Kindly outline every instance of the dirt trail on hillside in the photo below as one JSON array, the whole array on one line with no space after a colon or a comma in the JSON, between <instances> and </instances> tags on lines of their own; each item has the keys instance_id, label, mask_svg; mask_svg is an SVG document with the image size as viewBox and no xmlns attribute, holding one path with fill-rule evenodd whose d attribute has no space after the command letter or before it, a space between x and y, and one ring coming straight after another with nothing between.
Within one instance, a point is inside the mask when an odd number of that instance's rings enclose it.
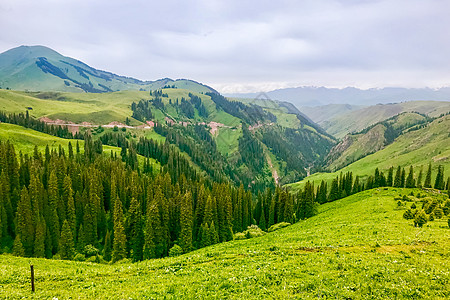
<instances>
[{"instance_id":1,"label":"dirt trail on hillside","mask_svg":"<svg viewBox=\"0 0 450 300\"><path fill-rule=\"evenodd\" d=\"M276 184L280 183L279 182L279 177L277 171L274 167L270 157L267 153L266 155L267 161L269 166L272 171L272 176L274 179Z\"/></svg>"}]
</instances>

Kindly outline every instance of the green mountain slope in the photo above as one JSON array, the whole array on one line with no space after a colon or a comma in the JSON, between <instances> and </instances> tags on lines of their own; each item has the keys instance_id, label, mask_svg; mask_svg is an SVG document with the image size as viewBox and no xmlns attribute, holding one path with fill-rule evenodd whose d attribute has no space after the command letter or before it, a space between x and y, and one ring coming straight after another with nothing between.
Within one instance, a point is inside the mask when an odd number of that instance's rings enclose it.
<instances>
[{"instance_id":1,"label":"green mountain slope","mask_svg":"<svg viewBox=\"0 0 450 300\"><path fill-rule=\"evenodd\" d=\"M306 168L316 168L336 141L316 124L303 116L298 112L278 103L266 108L256 104L231 101L215 93L204 94L184 89L171 87L153 91L124 91L104 93L23 92L0 89L0 110L9 113L19 113L28 110L31 117L42 118L47 122L58 120L58 124L88 123L92 126L105 125L104 133L100 133L93 138L99 138L107 133L112 134L114 124L121 126L127 124L134 128L128 127L126 132L118 132L123 137L137 142L141 136L167 141L176 146L191 159L193 163L211 176L222 177L249 185L262 186L266 184L272 185L277 181L283 183L297 181L307 175ZM84 133L85 127L70 125ZM245 139L243 125L247 129ZM110 141L103 140L104 145ZM119 145L116 140L113 145ZM148 128L156 124L155 128Z\"/></svg>"},{"instance_id":2,"label":"green mountain slope","mask_svg":"<svg viewBox=\"0 0 450 300\"><path fill-rule=\"evenodd\" d=\"M32 155L36 146L39 152L43 152L48 145L50 149L58 150L60 145L67 153L69 141L75 149L76 142L79 142L80 151L84 153L84 141L80 140L66 139L60 138L20 126L6 123L0 123L0 141L4 142L8 141L12 143L17 153ZM103 145L103 152L109 155L112 152L120 157L121 150L120 148L106 145ZM153 169L156 171L160 170L160 163L153 159L150 159ZM144 158L138 154L138 160L141 165L144 163Z\"/></svg>"},{"instance_id":3,"label":"green mountain slope","mask_svg":"<svg viewBox=\"0 0 450 300\"><path fill-rule=\"evenodd\" d=\"M287 299L291 298L310 299L324 298L343 299L389 299L396 298L445 299L449 297L448 283L450 279L447 265L450 246L448 236L447 217L430 222L422 228L413 227L412 222L403 219L404 208L398 209L395 197L408 194L413 190L389 188L385 190L369 190L319 207L319 215L258 238L233 241L204 248L178 257L150 260L132 264L125 262L110 265L80 262L22 258L18 258L8 255L0 255L0 271L2 275L2 287L0 297L45 299L77 297L82 299L143 298L172 298ZM32 262L36 271L36 292L31 294L29 282L29 266ZM430 192L427 197L442 199Z\"/></svg>"},{"instance_id":4,"label":"green mountain slope","mask_svg":"<svg viewBox=\"0 0 450 300\"><path fill-rule=\"evenodd\" d=\"M312 120L320 125L330 134L338 138L343 138L347 133L358 132L371 125L394 116L403 112L416 112L434 117L436 117L443 113L450 111L450 102L438 101L411 101L402 103L386 104L382 104L355 109L354 105L347 109L345 105L331 105L305 108L304 111Z\"/></svg>"},{"instance_id":5,"label":"green mountain slope","mask_svg":"<svg viewBox=\"0 0 450 300\"><path fill-rule=\"evenodd\" d=\"M198 92L216 92L214 89L191 80L184 79L174 80L166 78L155 81L142 81L133 78L117 75L109 72L98 70L87 65L82 62L72 58L63 56L57 52L49 48L42 46L22 46L8 50L0 55L0 87L18 90L41 91L92 92L96 93L109 92L123 90L148 90L157 89L167 86L173 86L192 90Z\"/></svg>"},{"instance_id":6,"label":"green mountain slope","mask_svg":"<svg viewBox=\"0 0 450 300\"><path fill-rule=\"evenodd\" d=\"M372 174L377 167L387 175L386 171L392 166L398 166L407 167L411 165L415 166L415 177L417 178L421 165L424 167L424 172L426 172L426 166L431 162L433 166L433 181L437 171L438 164L444 165L445 173L444 179L450 176L450 115L446 115L433 121L424 128L408 132L398 137L394 142L378 152L369 155L333 173L317 173L310 176L299 182L288 185L295 190L301 187L308 181L315 182L316 186L322 179L329 183L341 172L345 173L349 171L353 172L353 176L358 175L363 178Z\"/></svg>"},{"instance_id":7,"label":"green mountain slope","mask_svg":"<svg viewBox=\"0 0 450 300\"><path fill-rule=\"evenodd\" d=\"M429 121L426 116L416 113L402 113L400 114L371 126L358 133L346 135L343 140L332 149L328 155L326 161L326 168L330 171L337 170L369 154L377 152L394 141L398 136L416 126L420 125L424 126Z\"/></svg>"}]
</instances>

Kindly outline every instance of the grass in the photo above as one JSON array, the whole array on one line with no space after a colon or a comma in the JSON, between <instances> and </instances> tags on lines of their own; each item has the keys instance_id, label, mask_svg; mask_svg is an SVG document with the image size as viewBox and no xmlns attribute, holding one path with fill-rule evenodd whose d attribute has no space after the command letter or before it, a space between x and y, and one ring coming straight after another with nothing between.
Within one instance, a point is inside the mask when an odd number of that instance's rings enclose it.
<instances>
[{"instance_id":1,"label":"grass","mask_svg":"<svg viewBox=\"0 0 450 300\"><path fill-rule=\"evenodd\" d=\"M82 153L84 150L84 141L67 139L60 138L16 125L5 123L0 123L0 141L4 142L8 140L13 144L17 153L27 154L29 155L33 154L35 145L42 154L44 152L47 145L52 149L58 149L60 144L63 147L67 155L68 151L68 147L69 141L72 145L75 152L76 141L78 141ZM103 152L109 156L111 151L120 157L121 148L103 145ZM155 160L151 158L151 162L155 171L160 171L160 164ZM143 156L138 155L138 160L141 166L143 166L144 160Z\"/></svg>"},{"instance_id":2,"label":"grass","mask_svg":"<svg viewBox=\"0 0 450 300\"><path fill-rule=\"evenodd\" d=\"M434 121L425 128L407 133L401 136L385 148L373 154L367 156L335 172L329 173L316 173L299 182L287 185L294 190L301 188L308 180L319 184L321 180L327 181L330 187L331 181L341 172L345 173L351 171L355 177L357 175L364 177L374 174L374 171L377 167L387 175L386 171L392 166L397 166L408 167L412 164L415 168L416 179L422 165L424 174L422 180L425 179L427 165L431 162L433 166L433 181L437 172L437 168L440 163L445 167L445 181L450 175L450 141L449 137L450 119L450 114Z\"/></svg>"},{"instance_id":3,"label":"grass","mask_svg":"<svg viewBox=\"0 0 450 300\"><path fill-rule=\"evenodd\" d=\"M410 190L405 189L368 190L366 191L319 207L319 215L261 237L215 245L177 257L152 260L132 264L120 263L109 265L40 259L16 258L9 255L0 255L0 297L7 299L25 298L42 299L56 298L101 299L180 299L208 298L245 299L315 299L320 298L353 299L387 299L391 298L432 299L446 299L450 298L448 263L450 252L449 230L446 219L430 222L423 228L414 228L412 222L402 219L403 210L398 209L394 197L400 194L409 194ZM34 264L36 272L36 293L31 295L29 283L29 263Z\"/></svg>"}]
</instances>

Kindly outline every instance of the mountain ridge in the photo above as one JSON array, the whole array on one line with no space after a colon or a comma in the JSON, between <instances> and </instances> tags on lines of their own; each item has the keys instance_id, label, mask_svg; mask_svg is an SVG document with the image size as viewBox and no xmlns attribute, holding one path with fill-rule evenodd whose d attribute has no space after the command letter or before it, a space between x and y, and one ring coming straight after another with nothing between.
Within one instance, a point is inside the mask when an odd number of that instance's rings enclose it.
<instances>
[{"instance_id":1,"label":"mountain ridge","mask_svg":"<svg viewBox=\"0 0 450 300\"><path fill-rule=\"evenodd\" d=\"M183 88L188 87L192 90L198 92L209 92L218 93L215 89L190 79L178 79L164 78L153 81L144 81L134 78L115 74L111 72L96 69L81 61L73 58L64 56L53 49L41 45L33 46L21 46L10 49L0 54L0 87L16 90L43 91L78 92L92 92L96 93L117 91L124 90L154 90L168 85Z\"/></svg>"}]
</instances>

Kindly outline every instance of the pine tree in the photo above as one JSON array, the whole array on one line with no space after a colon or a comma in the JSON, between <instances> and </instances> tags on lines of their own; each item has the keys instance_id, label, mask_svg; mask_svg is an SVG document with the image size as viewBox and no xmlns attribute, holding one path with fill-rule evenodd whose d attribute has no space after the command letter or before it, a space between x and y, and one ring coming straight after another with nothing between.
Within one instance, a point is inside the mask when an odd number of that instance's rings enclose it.
<instances>
[{"instance_id":1,"label":"pine tree","mask_svg":"<svg viewBox=\"0 0 450 300\"><path fill-rule=\"evenodd\" d=\"M20 235L20 240L23 247L25 256L31 256L33 252L34 235L33 216L31 207L31 203L28 192L27 188L23 187L21 194L20 200L18 204L17 213L17 222L16 235Z\"/></svg>"},{"instance_id":2,"label":"pine tree","mask_svg":"<svg viewBox=\"0 0 450 300\"><path fill-rule=\"evenodd\" d=\"M410 166L408 177L406 179L405 187L408 188L413 188L415 187L415 183L414 176L413 166Z\"/></svg>"},{"instance_id":3,"label":"pine tree","mask_svg":"<svg viewBox=\"0 0 450 300\"><path fill-rule=\"evenodd\" d=\"M429 163L429 164L425 180L424 185L425 188L431 188L431 180L432 170L431 163Z\"/></svg>"},{"instance_id":4,"label":"pine tree","mask_svg":"<svg viewBox=\"0 0 450 300\"><path fill-rule=\"evenodd\" d=\"M133 197L130 203L128 214L126 230L127 234L127 242L128 246L127 248L131 255L132 261L138 261L143 259L143 244L144 236L143 238L142 218L142 214L140 206L138 201Z\"/></svg>"},{"instance_id":5,"label":"pine tree","mask_svg":"<svg viewBox=\"0 0 450 300\"><path fill-rule=\"evenodd\" d=\"M393 186L393 173L394 169L392 166L389 168L388 175L386 182L386 185L389 187Z\"/></svg>"},{"instance_id":6,"label":"pine tree","mask_svg":"<svg viewBox=\"0 0 450 300\"><path fill-rule=\"evenodd\" d=\"M126 239L124 225L123 226L124 221L122 203L120 199L116 197L114 207L114 237L113 244L112 261L115 262L126 258Z\"/></svg>"},{"instance_id":7,"label":"pine tree","mask_svg":"<svg viewBox=\"0 0 450 300\"><path fill-rule=\"evenodd\" d=\"M282 192L285 196L286 200L284 210L284 221L286 222L293 223L295 222L294 217L294 202L293 198L289 193L289 192L285 190Z\"/></svg>"},{"instance_id":8,"label":"pine tree","mask_svg":"<svg viewBox=\"0 0 450 300\"><path fill-rule=\"evenodd\" d=\"M60 235L60 224L61 226L63 221L59 222L58 210L59 206L59 199L57 182L56 173L52 170L48 183L48 206L46 212L47 225L50 232L52 244L52 253L56 253L58 248L59 241ZM64 220L66 215L59 216Z\"/></svg>"},{"instance_id":9,"label":"pine tree","mask_svg":"<svg viewBox=\"0 0 450 300\"><path fill-rule=\"evenodd\" d=\"M69 260L73 258L75 252L75 248L73 239L72 230L67 220L64 220L62 227L59 248L59 252L61 259Z\"/></svg>"},{"instance_id":10,"label":"pine tree","mask_svg":"<svg viewBox=\"0 0 450 300\"><path fill-rule=\"evenodd\" d=\"M402 168L401 177L400 187L403 187L401 188L405 187L406 173L404 168Z\"/></svg>"},{"instance_id":11,"label":"pine tree","mask_svg":"<svg viewBox=\"0 0 450 300\"><path fill-rule=\"evenodd\" d=\"M398 188L402 187L401 182L401 177L402 171L400 165L399 167L398 165L397 170L395 175L394 184L393 186Z\"/></svg>"},{"instance_id":12,"label":"pine tree","mask_svg":"<svg viewBox=\"0 0 450 300\"><path fill-rule=\"evenodd\" d=\"M45 241L46 233L47 231L45 222L43 218L41 216L41 219L36 226L35 236L34 247L34 257L44 257L45 255Z\"/></svg>"},{"instance_id":13,"label":"pine tree","mask_svg":"<svg viewBox=\"0 0 450 300\"><path fill-rule=\"evenodd\" d=\"M438 172L436 176L434 187L435 189L444 190L445 186L444 179L444 167L441 165L439 165L438 168Z\"/></svg>"},{"instance_id":14,"label":"pine tree","mask_svg":"<svg viewBox=\"0 0 450 300\"><path fill-rule=\"evenodd\" d=\"M13 252L12 250L13 255L22 257L25 256L25 250L21 240L21 235L19 234L17 234L15 239L14 241L13 248Z\"/></svg>"},{"instance_id":15,"label":"pine tree","mask_svg":"<svg viewBox=\"0 0 450 300\"><path fill-rule=\"evenodd\" d=\"M192 226L193 228L192 198L190 193L186 193L182 199L180 215L180 224L181 228L180 237L180 245L184 253L186 253L192 250Z\"/></svg>"},{"instance_id":16,"label":"pine tree","mask_svg":"<svg viewBox=\"0 0 450 300\"><path fill-rule=\"evenodd\" d=\"M145 228L144 236L144 240L143 259L149 259L157 257L156 248L157 239L157 235L156 230L160 227L159 222L159 214L157 206L155 202L153 202L148 204L147 208Z\"/></svg>"},{"instance_id":17,"label":"pine tree","mask_svg":"<svg viewBox=\"0 0 450 300\"><path fill-rule=\"evenodd\" d=\"M421 166L417 180L417 184L416 185L418 188L422 188L422 184L423 170L423 166Z\"/></svg>"},{"instance_id":18,"label":"pine tree","mask_svg":"<svg viewBox=\"0 0 450 300\"><path fill-rule=\"evenodd\" d=\"M75 236L76 222L76 213L72 187L72 182L71 177L67 175L64 179L63 188L63 197L66 203L67 210L66 211L66 218L68 222L70 228L72 232L72 236L74 237Z\"/></svg>"},{"instance_id":19,"label":"pine tree","mask_svg":"<svg viewBox=\"0 0 450 300\"><path fill-rule=\"evenodd\" d=\"M208 233L209 237L210 245L217 244L219 241L219 237L215 226L214 221L210 225Z\"/></svg>"},{"instance_id":20,"label":"pine tree","mask_svg":"<svg viewBox=\"0 0 450 300\"><path fill-rule=\"evenodd\" d=\"M329 197L328 195L328 200L329 202L337 200L340 196L339 186L339 182L337 176L332 182Z\"/></svg>"},{"instance_id":21,"label":"pine tree","mask_svg":"<svg viewBox=\"0 0 450 300\"><path fill-rule=\"evenodd\" d=\"M110 261L112 257L112 248L111 233L108 229L105 238L105 242L103 252L103 259L106 261Z\"/></svg>"}]
</instances>

